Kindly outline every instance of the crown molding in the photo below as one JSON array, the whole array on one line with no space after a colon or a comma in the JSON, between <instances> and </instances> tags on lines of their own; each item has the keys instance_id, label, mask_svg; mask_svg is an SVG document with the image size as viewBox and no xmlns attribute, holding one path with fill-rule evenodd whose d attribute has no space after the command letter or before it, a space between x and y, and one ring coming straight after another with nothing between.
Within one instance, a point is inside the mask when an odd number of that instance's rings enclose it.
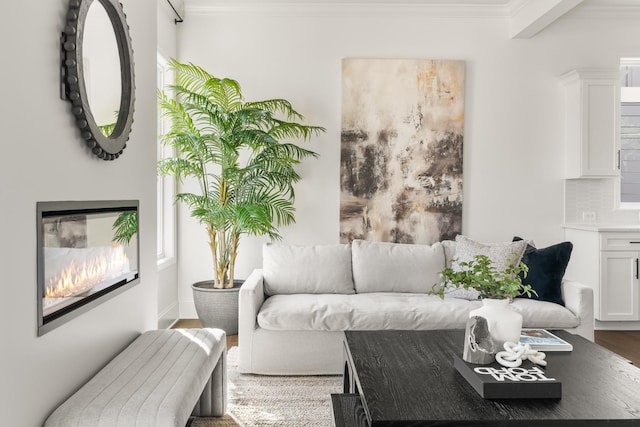
<instances>
[{"instance_id":1,"label":"crown molding","mask_svg":"<svg viewBox=\"0 0 640 427\"><path fill-rule=\"evenodd\" d=\"M480 17L495 18L504 18L508 16L507 2L514 0L497 0L490 3L468 2L453 2L449 3L420 0L407 0L396 2L388 0L329 0L320 2L316 0L306 1L277 0L259 1L242 1L224 0L220 1L204 0L185 0L185 13L195 15L255 14L278 15L352 15L356 14L360 16L374 15L413 14L436 17L476 18Z\"/></svg>"},{"instance_id":2,"label":"crown molding","mask_svg":"<svg viewBox=\"0 0 640 427\"><path fill-rule=\"evenodd\" d=\"M351 0L183 0L185 15L229 15L244 14L275 16L315 15L320 16L342 16L415 15L437 18L505 18L511 20L532 0ZM640 15L640 0L584 0L584 2L569 12L567 16L595 18L637 19Z\"/></svg>"},{"instance_id":3,"label":"crown molding","mask_svg":"<svg viewBox=\"0 0 640 427\"><path fill-rule=\"evenodd\" d=\"M584 4L578 7L572 12L572 16L588 18L630 19L636 19L640 18L640 4L636 3L637 4L619 4L615 5L599 4Z\"/></svg>"}]
</instances>

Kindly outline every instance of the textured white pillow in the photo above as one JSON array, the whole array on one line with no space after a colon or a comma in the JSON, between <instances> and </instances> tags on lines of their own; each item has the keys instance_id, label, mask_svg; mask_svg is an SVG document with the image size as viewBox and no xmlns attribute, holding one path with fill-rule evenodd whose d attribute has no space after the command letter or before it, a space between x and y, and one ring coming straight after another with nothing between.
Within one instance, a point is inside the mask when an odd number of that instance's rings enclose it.
<instances>
[{"instance_id":1,"label":"textured white pillow","mask_svg":"<svg viewBox=\"0 0 640 427\"><path fill-rule=\"evenodd\" d=\"M434 285L438 285L440 281L439 276L445 265L444 251L441 243L437 242L433 245L407 244L372 242L361 240L352 241L353 271L354 282L357 293L380 292L392 292L425 293L431 291Z\"/></svg>"},{"instance_id":2,"label":"textured white pillow","mask_svg":"<svg viewBox=\"0 0 640 427\"><path fill-rule=\"evenodd\" d=\"M504 271L511 264L519 264L527 245L526 241L522 241L499 243L480 243L462 235L456 236L456 245L454 257L451 267L454 271L461 271L460 262L468 262L474 260L477 255L484 255L490 258L497 271ZM473 289L466 290L463 288L458 288L451 286L447 286L445 290L445 296L449 297L473 300L478 299L479 292Z\"/></svg>"},{"instance_id":3,"label":"textured white pillow","mask_svg":"<svg viewBox=\"0 0 640 427\"><path fill-rule=\"evenodd\" d=\"M347 244L306 246L300 246L268 243L263 246L263 269L265 294L269 296L279 294L320 294L324 293L351 294L355 293L354 289L351 265L351 247Z\"/></svg>"},{"instance_id":4,"label":"textured white pillow","mask_svg":"<svg viewBox=\"0 0 640 427\"><path fill-rule=\"evenodd\" d=\"M449 268L451 267L452 261L455 255L456 242L451 240L444 240L440 243L442 243L444 249L445 261L446 267Z\"/></svg>"}]
</instances>

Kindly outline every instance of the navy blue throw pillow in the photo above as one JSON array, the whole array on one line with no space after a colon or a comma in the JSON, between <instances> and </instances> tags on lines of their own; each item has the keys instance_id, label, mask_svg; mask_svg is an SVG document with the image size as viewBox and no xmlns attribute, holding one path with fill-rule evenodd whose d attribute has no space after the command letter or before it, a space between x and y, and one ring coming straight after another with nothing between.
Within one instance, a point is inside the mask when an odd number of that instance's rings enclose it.
<instances>
[{"instance_id":1,"label":"navy blue throw pillow","mask_svg":"<svg viewBox=\"0 0 640 427\"><path fill-rule=\"evenodd\" d=\"M522 280L524 285L531 285L532 289L537 292L537 297L532 295L533 300L534 299L556 303L564 306L561 291L561 283L568 264L570 259L573 246L572 242L563 242L549 247L538 249L528 244L521 261L529 267L527 277ZM513 241L522 240L520 237L514 237Z\"/></svg>"}]
</instances>

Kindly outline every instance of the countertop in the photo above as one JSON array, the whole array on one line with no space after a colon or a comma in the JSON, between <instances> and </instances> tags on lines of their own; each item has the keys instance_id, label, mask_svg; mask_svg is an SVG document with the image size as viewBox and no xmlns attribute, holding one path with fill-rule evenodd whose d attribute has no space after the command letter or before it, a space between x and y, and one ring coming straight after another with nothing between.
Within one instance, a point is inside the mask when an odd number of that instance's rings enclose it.
<instances>
[{"instance_id":1,"label":"countertop","mask_svg":"<svg viewBox=\"0 0 640 427\"><path fill-rule=\"evenodd\" d=\"M611 224L589 223L569 223L567 224L563 224L562 228L568 229L572 229L589 231L604 232L640 232L640 224Z\"/></svg>"}]
</instances>

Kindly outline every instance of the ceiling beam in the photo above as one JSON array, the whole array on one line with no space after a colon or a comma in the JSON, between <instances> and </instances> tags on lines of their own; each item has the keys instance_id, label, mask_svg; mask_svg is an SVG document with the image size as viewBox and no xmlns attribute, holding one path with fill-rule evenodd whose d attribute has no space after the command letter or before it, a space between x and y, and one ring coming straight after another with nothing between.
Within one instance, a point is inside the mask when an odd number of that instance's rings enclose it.
<instances>
[{"instance_id":1,"label":"ceiling beam","mask_svg":"<svg viewBox=\"0 0 640 427\"><path fill-rule=\"evenodd\" d=\"M528 38L532 37L578 5L584 0L525 0L519 9L514 11L510 19L510 38Z\"/></svg>"}]
</instances>

